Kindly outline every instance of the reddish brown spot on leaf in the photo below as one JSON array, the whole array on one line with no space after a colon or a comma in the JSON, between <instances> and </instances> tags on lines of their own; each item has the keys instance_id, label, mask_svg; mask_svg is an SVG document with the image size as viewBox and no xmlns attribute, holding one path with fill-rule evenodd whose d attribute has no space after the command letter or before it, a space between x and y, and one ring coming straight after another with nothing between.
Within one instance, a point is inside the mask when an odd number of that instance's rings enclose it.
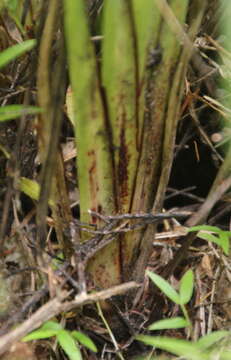
<instances>
[{"instance_id":1,"label":"reddish brown spot on leaf","mask_svg":"<svg viewBox=\"0 0 231 360\"><path fill-rule=\"evenodd\" d=\"M118 169L118 180L119 194L119 198L121 202L122 203L126 202L126 199L129 193L128 188L128 167L129 159L128 150L126 142L125 129L125 114L123 114L123 125L121 129L120 136L119 158Z\"/></svg>"}]
</instances>

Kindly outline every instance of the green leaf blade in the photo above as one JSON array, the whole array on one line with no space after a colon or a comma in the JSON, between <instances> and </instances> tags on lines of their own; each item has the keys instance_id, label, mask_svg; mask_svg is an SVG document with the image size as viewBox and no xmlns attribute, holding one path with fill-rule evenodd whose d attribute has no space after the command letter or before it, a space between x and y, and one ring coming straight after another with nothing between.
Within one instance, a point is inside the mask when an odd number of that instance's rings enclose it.
<instances>
[{"instance_id":1,"label":"green leaf blade","mask_svg":"<svg viewBox=\"0 0 231 360\"><path fill-rule=\"evenodd\" d=\"M194 226L187 229L188 232L202 231L208 231L212 232L219 233L222 231L221 229L215 226L205 225L197 225L199 226Z\"/></svg>"},{"instance_id":2,"label":"green leaf blade","mask_svg":"<svg viewBox=\"0 0 231 360\"><path fill-rule=\"evenodd\" d=\"M45 322L42 326L41 329L52 330L56 330L58 331L63 329L62 325L55 321L49 321Z\"/></svg>"},{"instance_id":3,"label":"green leaf blade","mask_svg":"<svg viewBox=\"0 0 231 360\"><path fill-rule=\"evenodd\" d=\"M71 334L73 337L83 345L89 349L94 352L96 352L98 351L97 348L92 340L87 336L81 332L77 331L72 331Z\"/></svg>"},{"instance_id":4,"label":"green leaf blade","mask_svg":"<svg viewBox=\"0 0 231 360\"><path fill-rule=\"evenodd\" d=\"M221 243L222 250L224 251L225 255L229 256L229 243L230 235L225 232L221 232L219 235Z\"/></svg>"},{"instance_id":5,"label":"green leaf blade","mask_svg":"<svg viewBox=\"0 0 231 360\"><path fill-rule=\"evenodd\" d=\"M214 243L221 247L222 247L222 243L220 237L214 236L213 234L204 232L202 231L201 231L196 235L201 239L206 240Z\"/></svg>"},{"instance_id":6,"label":"green leaf blade","mask_svg":"<svg viewBox=\"0 0 231 360\"><path fill-rule=\"evenodd\" d=\"M27 40L19 44L14 45L3 51L0 55L0 68L4 67L5 66L12 61L26 52L30 50L36 45L36 41L32 39L31 40Z\"/></svg>"},{"instance_id":7,"label":"green leaf blade","mask_svg":"<svg viewBox=\"0 0 231 360\"><path fill-rule=\"evenodd\" d=\"M68 356L70 360L82 360L81 352L80 351L73 338L69 332L64 330L61 330L57 335L57 339L59 344L64 351Z\"/></svg>"},{"instance_id":8,"label":"green leaf blade","mask_svg":"<svg viewBox=\"0 0 231 360\"><path fill-rule=\"evenodd\" d=\"M22 177L19 180L19 185L20 191L21 191L32 199L34 200L38 200L39 198L40 189L40 185L35 181L28 178ZM55 205L54 201L51 199L49 199L49 206L51 206L51 207Z\"/></svg>"},{"instance_id":9,"label":"green leaf blade","mask_svg":"<svg viewBox=\"0 0 231 360\"><path fill-rule=\"evenodd\" d=\"M23 337L22 341L25 342L33 340L44 339L52 337L57 335L60 330L48 329L41 329L41 328L39 329L34 331L27 335L28 336Z\"/></svg>"},{"instance_id":10,"label":"green leaf blade","mask_svg":"<svg viewBox=\"0 0 231 360\"><path fill-rule=\"evenodd\" d=\"M178 356L183 356L191 360L209 360L209 358L207 354L201 352L198 348L196 344L185 340L180 339L176 339L168 337L158 337L143 335L137 335L136 339L141 341L148 345L164 350Z\"/></svg>"},{"instance_id":11,"label":"green leaf blade","mask_svg":"<svg viewBox=\"0 0 231 360\"><path fill-rule=\"evenodd\" d=\"M28 115L30 114L31 115L39 113L42 111L40 108L34 106L16 105L8 105L6 106L0 107L0 122L12 120L22 116Z\"/></svg>"},{"instance_id":12,"label":"green leaf blade","mask_svg":"<svg viewBox=\"0 0 231 360\"><path fill-rule=\"evenodd\" d=\"M202 337L197 341L197 344L201 350L203 350L207 349L225 337L229 335L229 332L224 330L220 330L222 331L216 331Z\"/></svg>"},{"instance_id":13,"label":"green leaf blade","mask_svg":"<svg viewBox=\"0 0 231 360\"><path fill-rule=\"evenodd\" d=\"M184 328L188 326L190 326L189 325L186 319L181 317L174 317L176 318L166 319L155 322L148 327L150 331L151 330L156 330L171 329Z\"/></svg>"},{"instance_id":14,"label":"green leaf blade","mask_svg":"<svg viewBox=\"0 0 231 360\"><path fill-rule=\"evenodd\" d=\"M180 282L180 289L179 291L181 304L183 305L187 304L190 300L192 296L193 292L194 282L194 276L192 270L190 269L185 273Z\"/></svg>"},{"instance_id":15,"label":"green leaf blade","mask_svg":"<svg viewBox=\"0 0 231 360\"><path fill-rule=\"evenodd\" d=\"M150 278L159 289L172 301L177 304L180 305L180 297L178 293L175 290L168 282L158 275L152 272L148 271L147 272L147 273Z\"/></svg>"}]
</instances>

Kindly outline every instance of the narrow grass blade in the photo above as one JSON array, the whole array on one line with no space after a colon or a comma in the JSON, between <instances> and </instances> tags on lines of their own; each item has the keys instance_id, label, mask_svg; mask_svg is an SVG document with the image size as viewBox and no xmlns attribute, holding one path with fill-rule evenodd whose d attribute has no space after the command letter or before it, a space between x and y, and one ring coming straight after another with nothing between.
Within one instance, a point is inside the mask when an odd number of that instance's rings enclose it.
<instances>
[{"instance_id":1,"label":"narrow grass blade","mask_svg":"<svg viewBox=\"0 0 231 360\"><path fill-rule=\"evenodd\" d=\"M26 52L30 50L36 45L36 41L32 39L31 40L27 40L21 43L10 47L2 52L1 51L0 58L0 68L4 67L5 66L13 60L20 56Z\"/></svg>"},{"instance_id":2,"label":"narrow grass blade","mask_svg":"<svg viewBox=\"0 0 231 360\"><path fill-rule=\"evenodd\" d=\"M25 115L29 115L40 113L42 110L39 108L34 106L16 105L5 105L7 106L0 107L0 122L11 120Z\"/></svg>"}]
</instances>

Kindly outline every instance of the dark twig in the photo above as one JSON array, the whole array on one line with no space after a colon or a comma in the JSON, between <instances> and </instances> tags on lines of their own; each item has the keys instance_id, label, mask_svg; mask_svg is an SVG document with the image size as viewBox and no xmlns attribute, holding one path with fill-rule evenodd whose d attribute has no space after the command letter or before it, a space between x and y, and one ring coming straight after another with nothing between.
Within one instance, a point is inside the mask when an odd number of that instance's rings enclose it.
<instances>
[{"instance_id":1,"label":"dark twig","mask_svg":"<svg viewBox=\"0 0 231 360\"><path fill-rule=\"evenodd\" d=\"M188 192L196 189L196 187L195 186L191 186L180 190L174 189L170 187L167 188L167 191L169 191L172 193L165 197L165 200L168 200L173 197L177 196L182 195L197 201L200 203L204 202L204 198L202 198L193 194L192 194Z\"/></svg>"},{"instance_id":2,"label":"dark twig","mask_svg":"<svg viewBox=\"0 0 231 360\"><path fill-rule=\"evenodd\" d=\"M151 222L155 222L157 220L162 220L174 218L184 218L189 216L190 214L187 212L172 213L170 212L152 214L154 213L143 213L129 214L127 213L119 215L110 215L106 216L93 211L89 210L90 214L99 218L105 221L105 222L109 222L111 220L132 220L134 219L149 220L151 224Z\"/></svg>"},{"instance_id":3,"label":"dark twig","mask_svg":"<svg viewBox=\"0 0 231 360\"><path fill-rule=\"evenodd\" d=\"M166 213L160 213L154 214L150 213L136 214L125 214L110 216L106 216L93 211L89 211L93 216L97 217L106 222L106 225L101 229L95 231L90 229L81 227L81 230L96 234L96 236L83 243L76 246L76 251L81 262L86 265L89 259L93 257L96 253L107 245L111 242L116 239L116 235L120 233L125 232L131 231L151 223L156 223L165 219L170 219L175 217L180 218L189 216L192 212ZM143 220L142 223L135 224L130 226L127 225L127 223L118 224L120 220L135 220L139 219ZM79 224L76 225L79 226Z\"/></svg>"}]
</instances>

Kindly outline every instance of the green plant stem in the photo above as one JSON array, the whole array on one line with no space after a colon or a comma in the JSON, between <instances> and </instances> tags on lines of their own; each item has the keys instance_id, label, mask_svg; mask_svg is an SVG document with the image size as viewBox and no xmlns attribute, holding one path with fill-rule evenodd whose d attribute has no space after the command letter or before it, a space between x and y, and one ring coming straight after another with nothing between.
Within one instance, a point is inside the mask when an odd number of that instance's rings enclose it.
<instances>
[{"instance_id":1,"label":"green plant stem","mask_svg":"<svg viewBox=\"0 0 231 360\"><path fill-rule=\"evenodd\" d=\"M101 318L111 338L116 350L118 351L117 353L118 357L122 360L125 360L122 354L119 350L119 348L116 340L113 333L112 332L104 316L99 302L96 303L97 307L97 308L99 315Z\"/></svg>"},{"instance_id":2,"label":"green plant stem","mask_svg":"<svg viewBox=\"0 0 231 360\"><path fill-rule=\"evenodd\" d=\"M180 305L180 306L186 320L188 323L190 332L190 336L191 336L193 328L192 330L192 324L190 319L188 315L188 312L184 304Z\"/></svg>"}]
</instances>

